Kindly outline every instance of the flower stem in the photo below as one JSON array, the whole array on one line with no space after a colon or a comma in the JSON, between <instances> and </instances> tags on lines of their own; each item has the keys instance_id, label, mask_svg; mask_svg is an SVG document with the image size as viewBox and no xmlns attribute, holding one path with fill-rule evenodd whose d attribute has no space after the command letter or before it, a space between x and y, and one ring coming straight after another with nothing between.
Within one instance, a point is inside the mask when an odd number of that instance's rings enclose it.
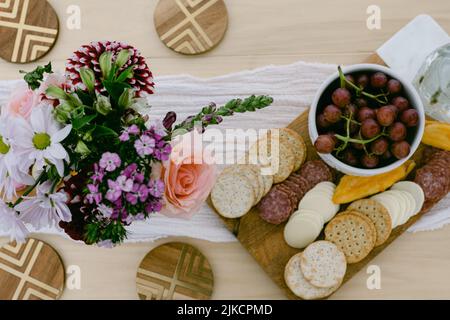
<instances>
[{"instance_id":1,"label":"flower stem","mask_svg":"<svg viewBox=\"0 0 450 320\"><path fill-rule=\"evenodd\" d=\"M28 187L24 192L21 197L20 197L11 205L9 206L14 207L22 202L24 198L25 197L31 193L35 188L43 179L45 175L45 171L43 171L36 180L34 184Z\"/></svg>"}]
</instances>

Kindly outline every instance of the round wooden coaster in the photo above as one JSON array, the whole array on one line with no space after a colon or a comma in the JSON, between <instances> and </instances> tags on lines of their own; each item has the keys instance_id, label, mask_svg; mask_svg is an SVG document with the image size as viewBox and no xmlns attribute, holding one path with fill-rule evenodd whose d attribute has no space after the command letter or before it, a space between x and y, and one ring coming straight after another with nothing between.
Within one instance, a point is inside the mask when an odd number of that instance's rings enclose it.
<instances>
[{"instance_id":1,"label":"round wooden coaster","mask_svg":"<svg viewBox=\"0 0 450 320\"><path fill-rule=\"evenodd\" d=\"M213 291L214 279L210 264L203 254L196 248L188 244L175 242L165 244L158 247L149 252L142 261L137 272L136 282L138 295L141 300L155 300L210 299Z\"/></svg>"},{"instance_id":2,"label":"round wooden coaster","mask_svg":"<svg viewBox=\"0 0 450 320\"><path fill-rule=\"evenodd\" d=\"M226 6L223 0L160 0L154 12L154 21L157 33L164 44L175 51L184 54L197 54L205 52L217 45L222 39L226 31L228 24L228 15Z\"/></svg>"},{"instance_id":3,"label":"round wooden coaster","mask_svg":"<svg viewBox=\"0 0 450 320\"><path fill-rule=\"evenodd\" d=\"M40 240L29 238L26 243L21 244L11 243L0 248L0 300L54 300L59 298L63 291L65 279L64 267L60 258L53 248Z\"/></svg>"},{"instance_id":4,"label":"round wooden coaster","mask_svg":"<svg viewBox=\"0 0 450 320\"><path fill-rule=\"evenodd\" d=\"M55 43L59 32L59 24L57 14L49 3L45 0L0 0L0 57L10 62L17 63L27 63L37 60L42 57L51 50Z\"/></svg>"}]
</instances>

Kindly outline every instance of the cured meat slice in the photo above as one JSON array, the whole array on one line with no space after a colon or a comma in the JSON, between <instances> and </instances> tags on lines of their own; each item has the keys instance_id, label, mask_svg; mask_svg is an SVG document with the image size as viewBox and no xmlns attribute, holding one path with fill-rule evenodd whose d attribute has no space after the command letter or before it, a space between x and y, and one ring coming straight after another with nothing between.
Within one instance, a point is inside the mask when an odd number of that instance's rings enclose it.
<instances>
[{"instance_id":1,"label":"cured meat slice","mask_svg":"<svg viewBox=\"0 0 450 320\"><path fill-rule=\"evenodd\" d=\"M280 189L274 188L263 198L258 205L260 217L267 222L273 224L279 224L287 220L290 216L293 210L288 194L283 192Z\"/></svg>"}]
</instances>

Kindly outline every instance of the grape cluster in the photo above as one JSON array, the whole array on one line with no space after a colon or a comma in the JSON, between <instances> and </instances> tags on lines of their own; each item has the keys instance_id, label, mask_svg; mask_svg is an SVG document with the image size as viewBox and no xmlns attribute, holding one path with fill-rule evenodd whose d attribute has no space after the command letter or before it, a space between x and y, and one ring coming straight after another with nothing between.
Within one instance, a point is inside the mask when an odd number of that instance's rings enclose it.
<instances>
[{"instance_id":1,"label":"grape cluster","mask_svg":"<svg viewBox=\"0 0 450 320\"><path fill-rule=\"evenodd\" d=\"M404 92L402 84L396 79L391 78L383 72L363 72L344 75L339 66L339 84L333 83L325 92L318 109L316 123L320 134L314 144L316 150L320 153L332 154L342 161L352 166L371 169L381 167L408 156L411 148L410 144L414 137L419 120L419 115L417 111L410 103Z\"/></svg>"}]
</instances>

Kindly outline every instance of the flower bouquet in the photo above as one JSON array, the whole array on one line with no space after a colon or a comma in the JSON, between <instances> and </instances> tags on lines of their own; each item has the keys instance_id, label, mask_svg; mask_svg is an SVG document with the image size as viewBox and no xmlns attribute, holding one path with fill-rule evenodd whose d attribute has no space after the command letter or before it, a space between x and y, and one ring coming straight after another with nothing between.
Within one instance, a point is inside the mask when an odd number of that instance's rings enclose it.
<instances>
[{"instance_id":1,"label":"flower bouquet","mask_svg":"<svg viewBox=\"0 0 450 320\"><path fill-rule=\"evenodd\" d=\"M96 42L81 47L67 62L65 74L53 73L51 64L39 67L23 76L25 81L14 90L6 106L2 108L0 118L0 194L0 230L10 234L11 240L24 241L30 226L35 230L50 227L62 228L70 237L88 244L113 245L123 242L127 237L127 227L134 222L150 218L154 214L160 212L170 216L190 217L207 197L213 185L215 169L213 164L195 160L189 154L176 161L171 157L175 137L204 131L208 126L221 123L223 117L267 107L273 100L266 96L252 96L243 100L235 99L220 107L210 103L198 113L178 123L174 112L168 112L164 119L156 120L148 116L150 96L154 91L153 77L145 60L134 47L118 42Z\"/></svg>"}]
</instances>

